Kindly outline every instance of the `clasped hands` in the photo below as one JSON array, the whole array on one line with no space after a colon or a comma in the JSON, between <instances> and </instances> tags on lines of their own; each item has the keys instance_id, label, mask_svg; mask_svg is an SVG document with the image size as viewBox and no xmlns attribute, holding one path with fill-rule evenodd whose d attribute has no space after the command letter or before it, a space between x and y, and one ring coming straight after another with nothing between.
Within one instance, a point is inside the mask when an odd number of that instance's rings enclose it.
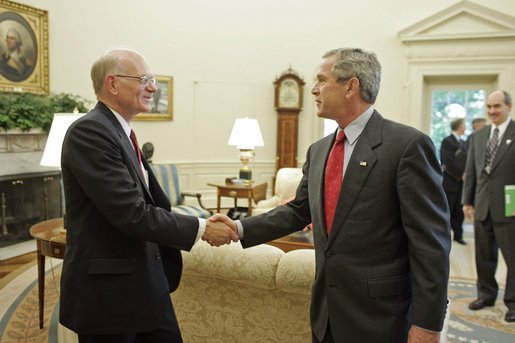
<instances>
[{"instance_id":1,"label":"clasped hands","mask_svg":"<svg viewBox=\"0 0 515 343\"><path fill-rule=\"evenodd\" d=\"M224 244L230 244L231 241L236 242L239 240L238 232L236 223L226 215L219 214L215 214L215 215L206 220L206 227L203 235L202 240L206 241L212 246L220 246Z\"/></svg>"}]
</instances>

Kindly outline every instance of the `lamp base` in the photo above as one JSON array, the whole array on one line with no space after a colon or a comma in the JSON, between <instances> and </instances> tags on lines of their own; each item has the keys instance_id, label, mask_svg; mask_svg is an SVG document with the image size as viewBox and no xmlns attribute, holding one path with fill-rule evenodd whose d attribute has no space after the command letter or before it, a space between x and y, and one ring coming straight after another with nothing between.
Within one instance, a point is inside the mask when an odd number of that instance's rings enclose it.
<instances>
[{"instance_id":1,"label":"lamp base","mask_svg":"<svg viewBox=\"0 0 515 343\"><path fill-rule=\"evenodd\" d=\"M248 170L240 169L239 174L239 178L242 179L248 180L252 180L252 174L251 170Z\"/></svg>"}]
</instances>

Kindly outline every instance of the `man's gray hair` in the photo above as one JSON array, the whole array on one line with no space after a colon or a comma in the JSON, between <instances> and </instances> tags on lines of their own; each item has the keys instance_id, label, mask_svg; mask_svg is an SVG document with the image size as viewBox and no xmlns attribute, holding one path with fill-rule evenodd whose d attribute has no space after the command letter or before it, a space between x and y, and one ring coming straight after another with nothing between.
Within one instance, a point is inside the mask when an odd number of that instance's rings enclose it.
<instances>
[{"instance_id":1,"label":"man's gray hair","mask_svg":"<svg viewBox=\"0 0 515 343\"><path fill-rule=\"evenodd\" d=\"M504 102L507 106L511 106L512 104L512 99L510 93L509 93L506 91L502 91L504 95Z\"/></svg>"},{"instance_id":2,"label":"man's gray hair","mask_svg":"<svg viewBox=\"0 0 515 343\"><path fill-rule=\"evenodd\" d=\"M14 37L19 47L20 46L22 45L22 39L20 33L14 28L9 28L6 35Z\"/></svg>"},{"instance_id":3,"label":"man's gray hair","mask_svg":"<svg viewBox=\"0 0 515 343\"><path fill-rule=\"evenodd\" d=\"M360 82L361 95L364 101L371 104L375 103L376 98L379 90L381 75L381 66L375 53L355 48L342 48L329 51L323 55L324 59L332 56L336 56L336 60L333 66L333 70L338 82L343 82L348 80L355 76Z\"/></svg>"},{"instance_id":4,"label":"man's gray hair","mask_svg":"<svg viewBox=\"0 0 515 343\"><path fill-rule=\"evenodd\" d=\"M102 89L105 78L108 74L123 74L123 67L122 58L119 53L124 50L130 50L128 49L112 49L105 52L99 59L95 61L91 69L91 77L95 94L99 95L98 94Z\"/></svg>"}]
</instances>

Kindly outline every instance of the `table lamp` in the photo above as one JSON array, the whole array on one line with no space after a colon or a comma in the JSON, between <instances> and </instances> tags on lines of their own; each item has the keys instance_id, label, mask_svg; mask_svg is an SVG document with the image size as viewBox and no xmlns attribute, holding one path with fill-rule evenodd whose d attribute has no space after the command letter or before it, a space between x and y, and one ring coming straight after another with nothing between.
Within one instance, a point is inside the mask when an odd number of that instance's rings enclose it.
<instances>
[{"instance_id":1,"label":"table lamp","mask_svg":"<svg viewBox=\"0 0 515 343\"><path fill-rule=\"evenodd\" d=\"M248 165L250 159L254 157L253 149L258 146L264 146L263 140L257 119L245 118L236 119L227 145L235 145L240 151L240 160L242 161L243 165L239 172L239 179L250 180L252 179L252 172Z\"/></svg>"},{"instance_id":2,"label":"table lamp","mask_svg":"<svg viewBox=\"0 0 515 343\"><path fill-rule=\"evenodd\" d=\"M86 113L56 113L54 115L42 158L40 162L40 166L51 167L57 167L61 170L61 154L63 141L66 133L70 125L76 120ZM62 208L64 213L64 191L62 185L62 179L61 184ZM46 186L45 189L45 214L48 201Z\"/></svg>"}]
</instances>

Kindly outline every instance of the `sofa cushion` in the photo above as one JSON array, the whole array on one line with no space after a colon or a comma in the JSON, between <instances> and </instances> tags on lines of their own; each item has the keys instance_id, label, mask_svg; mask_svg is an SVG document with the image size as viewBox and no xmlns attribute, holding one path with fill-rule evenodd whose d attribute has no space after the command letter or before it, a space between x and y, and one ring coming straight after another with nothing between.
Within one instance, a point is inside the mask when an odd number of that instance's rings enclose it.
<instances>
[{"instance_id":1,"label":"sofa cushion","mask_svg":"<svg viewBox=\"0 0 515 343\"><path fill-rule=\"evenodd\" d=\"M240 242L230 244L215 248L200 239L194 246L190 252L182 252L183 256L184 272L190 272L204 274L204 275L223 279L230 281L267 289L271 289L276 287L276 273L279 260L286 254L281 250L275 247L267 245L260 245L247 249L243 249Z\"/></svg>"}]
</instances>

